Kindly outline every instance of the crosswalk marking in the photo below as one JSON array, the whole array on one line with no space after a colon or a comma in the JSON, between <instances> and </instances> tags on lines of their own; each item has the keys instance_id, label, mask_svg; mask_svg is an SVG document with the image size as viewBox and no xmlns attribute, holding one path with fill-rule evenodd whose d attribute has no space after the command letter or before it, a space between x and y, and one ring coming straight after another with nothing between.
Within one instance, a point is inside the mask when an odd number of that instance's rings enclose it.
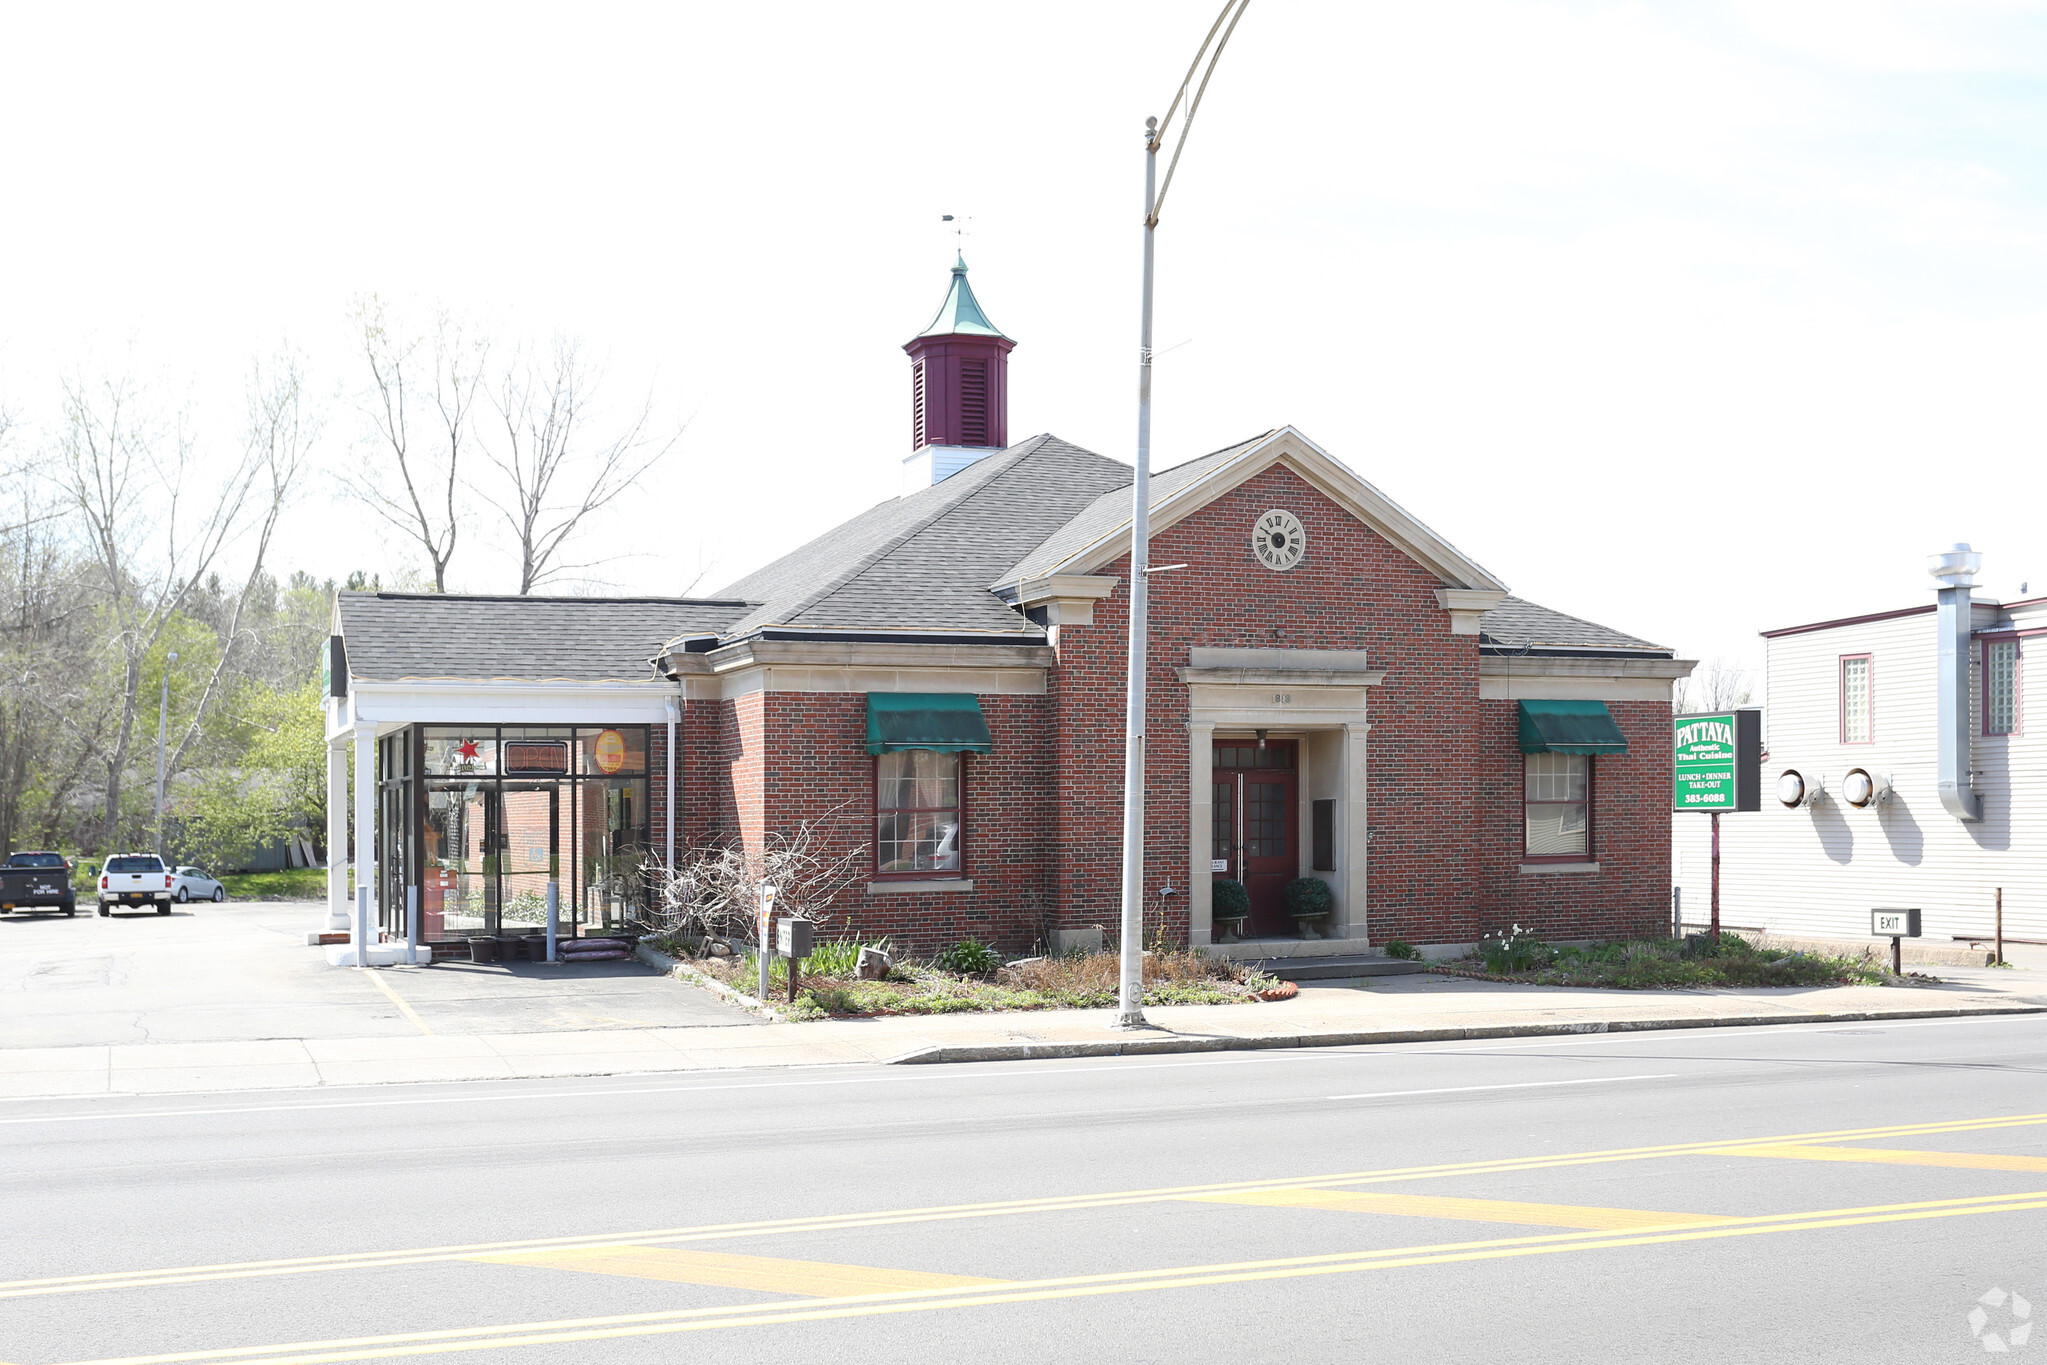
<instances>
[{"instance_id":1,"label":"crosswalk marking","mask_svg":"<svg viewBox=\"0 0 2047 1365\"><path fill-rule=\"evenodd\" d=\"M995 1286L1007 1281L979 1277L634 1245L611 1245L478 1255L470 1260L814 1297L828 1297Z\"/></svg>"},{"instance_id":2,"label":"crosswalk marking","mask_svg":"<svg viewBox=\"0 0 2047 1365\"><path fill-rule=\"evenodd\" d=\"M2008 1171L2047 1172L2047 1157L1991 1153L1963 1153L1783 1144L1744 1145L1720 1148L1714 1154L1838 1162L1886 1164Z\"/></svg>"},{"instance_id":3,"label":"crosswalk marking","mask_svg":"<svg viewBox=\"0 0 2047 1365\"><path fill-rule=\"evenodd\" d=\"M1422 1196L1312 1188L1280 1188L1190 1196L1190 1201L1340 1211L1481 1222L1597 1230L1634 1230L1656 1227L1694 1226L1730 1220L1714 1215L1533 1203L1488 1199Z\"/></svg>"}]
</instances>

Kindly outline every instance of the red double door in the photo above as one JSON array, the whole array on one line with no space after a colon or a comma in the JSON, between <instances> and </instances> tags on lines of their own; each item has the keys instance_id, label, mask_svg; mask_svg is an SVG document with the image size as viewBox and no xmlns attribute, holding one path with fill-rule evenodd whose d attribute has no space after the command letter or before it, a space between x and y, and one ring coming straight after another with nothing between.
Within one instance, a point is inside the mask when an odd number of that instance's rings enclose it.
<instances>
[{"instance_id":1,"label":"red double door","mask_svg":"<svg viewBox=\"0 0 2047 1365\"><path fill-rule=\"evenodd\" d=\"M1295 928L1284 901L1284 887L1299 875L1298 790L1297 743L1290 740L1269 740L1261 746L1254 740L1216 742L1213 760L1213 809L1212 855L1216 863L1215 878L1241 880L1249 893L1251 909L1244 933L1255 937L1291 934Z\"/></svg>"}]
</instances>

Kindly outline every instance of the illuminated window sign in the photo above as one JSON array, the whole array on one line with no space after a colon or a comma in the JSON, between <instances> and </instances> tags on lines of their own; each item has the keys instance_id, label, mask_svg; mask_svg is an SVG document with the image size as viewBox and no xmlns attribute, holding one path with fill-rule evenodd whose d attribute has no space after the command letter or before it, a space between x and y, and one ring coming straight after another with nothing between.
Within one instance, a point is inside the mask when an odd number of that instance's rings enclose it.
<instances>
[{"instance_id":1,"label":"illuminated window sign","mask_svg":"<svg viewBox=\"0 0 2047 1365\"><path fill-rule=\"evenodd\" d=\"M507 741L503 746L503 770L506 775L566 775L569 771L569 747L567 741Z\"/></svg>"}]
</instances>

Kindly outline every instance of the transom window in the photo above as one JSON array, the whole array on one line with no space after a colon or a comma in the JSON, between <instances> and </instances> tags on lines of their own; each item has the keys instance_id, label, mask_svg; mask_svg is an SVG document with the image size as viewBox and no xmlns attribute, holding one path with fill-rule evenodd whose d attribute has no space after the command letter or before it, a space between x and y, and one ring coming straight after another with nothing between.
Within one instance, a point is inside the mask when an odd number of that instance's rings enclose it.
<instances>
[{"instance_id":1,"label":"transom window","mask_svg":"<svg viewBox=\"0 0 2047 1365\"><path fill-rule=\"evenodd\" d=\"M1213 753L1213 768L1221 769L1292 768L1295 762L1295 747L1290 743L1273 743L1262 747L1254 743L1216 744Z\"/></svg>"},{"instance_id":2,"label":"transom window","mask_svg":"<svg viewBox=\"0 0 2047 1365\"><path fill-rule=\"evenodd\" d=\"M921 749L908 749L880 754L876 760L876 870L881 876L941 873L957 875L962 870L962 757L960 753Z\"/></svg>"},{"instance_id":3,"label":"transom window","mask_svg":"<svg viewBox=\"0 0 2047 1365\"><path fill-rule=\"evenodd\" d=\"M1841 742L1847 744L1869 743L1872 738L1872 658L1868 655L1843 656L1840 665L1840 728Z\"/></svg>"},{"instance_id":4,"label":"transom window","mask_svg":"<svg viewBox=\"0 0 2047 1365\"><path fill-rule=\"evenodd\" d=\"M1591 762L1589 755L1551 752L1525 754L1525 854L1532 859L1569 860L1590 858L1589 829Z\"/></svg>"},{"instance_id":5,"label":"transom window","mask_svg":"<svg viewBox=\"0 0 2047 1365\"><path fill-rule=\"evenodd\" d=\"M1984 732L1991 735L2009 735L2018 732L2020 719L2019 702L2020 649L2018 639L1986 641L1984 659Z\"/></svg>"}]
</instances>

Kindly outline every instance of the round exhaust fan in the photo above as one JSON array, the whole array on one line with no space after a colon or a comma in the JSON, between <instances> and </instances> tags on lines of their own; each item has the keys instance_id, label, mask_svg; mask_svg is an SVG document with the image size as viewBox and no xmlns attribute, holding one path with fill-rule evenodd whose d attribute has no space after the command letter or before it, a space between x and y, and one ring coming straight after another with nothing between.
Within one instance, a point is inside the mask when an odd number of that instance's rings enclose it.
<instances>
[{"instance_id":1,"label":"round exhaust fan","mask_svg":"<svg viewBox=\"0 0 2047 1365\"><path fill-rule=\"evenodd\" d=\"M1843 799L1850 805L1859 808L1869 808L1889 796L1890 782L1887 774L1873 774L1862 768L1850 769L1843 779L1842 791Z\"/></svg>"}]
</instances>

